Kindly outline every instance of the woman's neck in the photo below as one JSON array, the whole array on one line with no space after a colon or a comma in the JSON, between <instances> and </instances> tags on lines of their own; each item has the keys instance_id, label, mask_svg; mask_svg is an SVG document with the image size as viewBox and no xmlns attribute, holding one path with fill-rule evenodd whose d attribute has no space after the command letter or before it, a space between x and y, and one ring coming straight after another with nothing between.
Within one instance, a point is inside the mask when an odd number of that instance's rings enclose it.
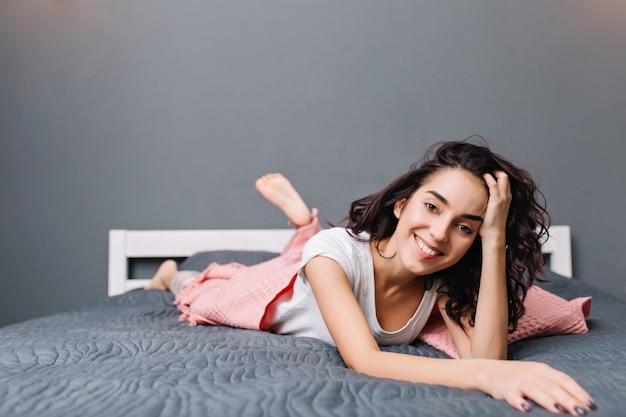
<instances>
[{"instance_id":1,"label":"woman's neck","mask_svg":"<svg viewBox=\"0 0 626 417\"><path fill-rule=\"evenodd\" d=\"M386 242L382 242L377 246L377 242L371 242L370 246L374 267L375 306L377 319L381 328L387 331L396 331L404 327L417 310L423 298L425 290L425 281L411 273L403 266L399 256L390 251L385 249L390 249ZM390 252L394 255L389 256Z\"/></svg>"},{"instance_id":2,"label":"woman's neck","mask_svg":"<svg viewBox=\"0 0 626 417\"><path fill-rule=\"evenodd\" d=\"M405 268L398 256L396 250L390 242L390 239L384 239L386 240L370 242L370 246L373 262L374 274L377 290L385 291L405 287L408 285L412 287L415 284L416 276Z\"/></svg>"}]
</instances>

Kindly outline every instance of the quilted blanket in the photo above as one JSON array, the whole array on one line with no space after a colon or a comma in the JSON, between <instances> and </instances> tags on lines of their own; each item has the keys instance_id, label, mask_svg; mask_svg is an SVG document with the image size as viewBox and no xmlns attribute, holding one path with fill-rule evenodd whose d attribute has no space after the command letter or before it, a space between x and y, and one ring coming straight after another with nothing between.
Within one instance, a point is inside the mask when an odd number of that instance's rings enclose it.
<instances>
[{"instance_id":1,"label":"quilted blanket","mask_svg":"<svg viewBox=\"0 0 626 417\"><path fill-rule=\"evenodd\" d=\"M220 326L191 326L181 322L171 294L155 290L135 290L120 296L106 298L79 309L4 327L0 331L0 416L9 416L388 416L504 416L521 414L504 403L478 392L375 378L348 370L334 347L314 339L275 335ZM510 345L510 358L543 361L570 374L580 382L597 401L598 409L591 416L626 416L623 400L626 394L626 302L574 280L552 275L547 289L567 299L592 295L594 305L588 321L589 332L585 334L546 337L520 341ZM418 340L412 345L391 346L384 349L411 354L445 358L445 354ZM552 415L535 406L532 416Z\"/></svg>"}]
</instances>

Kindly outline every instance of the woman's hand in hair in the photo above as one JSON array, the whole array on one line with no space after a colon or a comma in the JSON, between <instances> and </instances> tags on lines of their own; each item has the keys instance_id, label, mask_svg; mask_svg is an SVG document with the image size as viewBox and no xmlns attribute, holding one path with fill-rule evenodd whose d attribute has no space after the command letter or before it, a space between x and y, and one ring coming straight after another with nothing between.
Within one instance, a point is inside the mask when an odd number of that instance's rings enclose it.
<instances>
[{"instance_id":1,"label":"woman's hand in hair","mask_svg":"<svg viewBox=\"0 0 626 417\"><path fill-rule=\"evenodd\" d=\"M483 176L489 192L489 197L485 214L479 233L482 240L494 240L499 243L504 244L506 238L505 234L508 214L512 198L508 176L504 171L496 171L492 174L488 173Z\"/></svg>"}]
</instances>

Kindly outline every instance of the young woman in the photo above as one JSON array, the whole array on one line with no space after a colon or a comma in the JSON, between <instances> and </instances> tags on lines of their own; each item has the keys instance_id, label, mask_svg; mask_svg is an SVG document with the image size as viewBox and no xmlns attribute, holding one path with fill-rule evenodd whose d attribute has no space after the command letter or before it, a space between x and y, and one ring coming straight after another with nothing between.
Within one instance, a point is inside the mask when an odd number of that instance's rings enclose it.
<instances>
[{"instance_id":1,"label":"young woman","mask_svg":"<svg viewBox=\"0 0 626 417\"><path fill-rule=\"evenodd\" d=\"M148 288L173 290L183 318L193 323L221 324L317 338L335 344L348 367L373 376L478 390L505 401L522 412L531 410L529 399L552 412L582 415L596 408L591 396L570 377L542 363L507 361L507 337L524 313L523 298L544 265L540 241L547 231L549 218L532 177L487 147L466 142L446 142L430 149L421 165L413 167L382 190L352 203L345 226L321 230L315 210L311 211L287 179L279 174L269 174L257 180L256 186L263 196L283 211L298 230L279 258L258 265L224 270L214 264L202 273L178 270L174 261L163 262ZM409 343L417 337L431 314L441 314L450 332L461 358L455 361L380 351L379 345ZM249 311L241 307L253 305Z\"/></svg>"}]
</instances>

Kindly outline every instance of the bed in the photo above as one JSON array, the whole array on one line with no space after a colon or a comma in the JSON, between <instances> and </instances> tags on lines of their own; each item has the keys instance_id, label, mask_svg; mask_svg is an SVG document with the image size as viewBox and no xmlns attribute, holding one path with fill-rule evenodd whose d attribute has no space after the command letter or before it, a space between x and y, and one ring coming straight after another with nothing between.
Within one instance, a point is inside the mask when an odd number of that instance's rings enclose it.
<instances>
[{"instance_id":1,"label":"bed","mask_svg":"<svg viewBox=\"0 0 626 417\"><path fill-rule=\"evenodd\" d=\"M347 369L335 348L321 341L218 326L191 326L178 320L179 315L170 293L141 289L147 282L131 277L129 265L133 259L158 259L171 257L184 259L181 268L200 269L212 262L256 263L274 257L291 235L289 230L146 231L112 230L109 235L109 296L76 310L31 320L0 329L0 416L392 416L504 416L520 414L502 401L494 400L479 392L374 378ZM572 278L570 232L567 226L554 226L544 248L550 259L549 282L542 287L567 299L584 296L593 296L593 307L587 321L589 333L529 339L510 344L509 356L514 359L543 361L572 375L595 397L599 408L590 415L605 416L625 416L623 402L626 392L626 302ZM417 341L410 345L391 346L384 349L416 355L446 358L446 354L423 342ZM532 416L552 415L537 407L533 407Z\"/></svg>"}]
</instances>

